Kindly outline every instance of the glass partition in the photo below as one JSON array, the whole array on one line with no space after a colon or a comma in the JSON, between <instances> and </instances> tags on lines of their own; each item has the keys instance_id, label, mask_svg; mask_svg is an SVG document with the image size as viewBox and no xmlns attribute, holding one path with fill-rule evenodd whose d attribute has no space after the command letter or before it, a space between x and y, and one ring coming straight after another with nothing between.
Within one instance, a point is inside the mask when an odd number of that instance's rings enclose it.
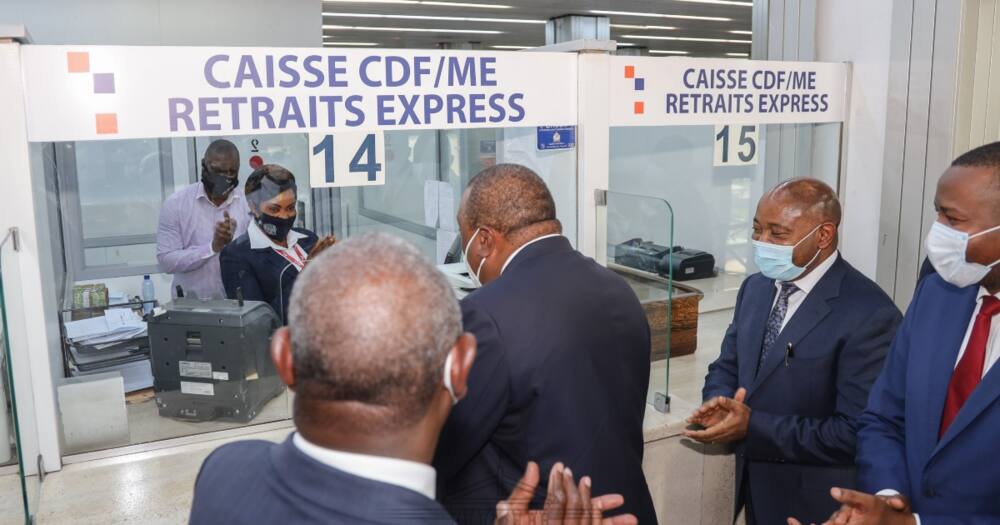
<instances>
[{"instance_id":1,"label":"glass partition","mask_svg":"<svg viewBox=\"0 0 1000 525\"><path fill-rule=\"evenodd\" d=\"M647 401L663 412L669 409L669 358L677 351L683 354L693 351L691 335L680 326L675 326L674 320L683 317L674 315L677 299L683 300L686 306L694 296L690 292L677 289L673 280L677 255L674 250L674 213L671 204L664 199L608 190L606 202L607 246L607 267L623 277L637 295L649 322L651 333L651 375Z\"/></svg>"},{"instance_id":2,"label":"glass partition","mask_svg":"<svg viewBox=\"0 0 1000 525\"><path fill-rule=\"evenodd\" d=\"M9 473L0 474L0 523L32 523L37 510L42 479L38 474L35 459L27 455L24 449L24 440L34 436L21 430L18 415L18 400L14 385L14 368L8 331L11 321L8 315L5 283L17 278L17 267L11 259L17 239L12 230L0 236L0 373L0 433L0 471L15 469L17 474Z\"/></svg>"},{"instance_id":3,"label":"glass partition","mask_svg":"<svg viewBox=\"0 0 1000 525\"><path fill-rule=\"evenodd\" d=\"M385 231L413 242L435 264L462 263L456 214L463 191L474 174L497 163L516 162L534 169L550 185L565 235L576 245L576 149L538 150L536 127L525 128L391 131L378 135L385 145L385 185L361 187L311 188L309 173L311 149L309 134L293 134L103 141L33 145L42 160L34 163L35 176L44 177L54 257L65 262L65 285L58 300L61 310L63 376L56 380L64 454L73 454L290 419L294 397L276 382L266 347L275 319L221 296L177 299L171 276L157 262L157 231L166 198L201 185L201 160L209 143L218 137L231 140L240 152L239 192L256 165L281 164L295 175L298 189L295 227L341 239L373 231Z\"/></svg>"}]
</instances>

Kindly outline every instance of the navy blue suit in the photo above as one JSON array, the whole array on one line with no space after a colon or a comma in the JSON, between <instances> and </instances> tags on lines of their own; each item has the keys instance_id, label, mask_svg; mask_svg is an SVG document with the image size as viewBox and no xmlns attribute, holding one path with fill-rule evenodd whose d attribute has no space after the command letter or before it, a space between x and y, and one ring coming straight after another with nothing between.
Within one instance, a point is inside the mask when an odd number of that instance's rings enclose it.
<instances>
[{"instance_id":1,"label":"navy blue suit","mask_svg":"<svg viewBox=\"0 0 1000 525\"><path fill-rule=\"evenodd\" d=\"M281 318L283 322L287 322L287 313L291 291L299 272L296 267L269 247L257 249L251 247L249 234L244 234L224 247L220 255L220 263L223 282L228 299L237 299L237 289L241 287L244 300L260 301L267 302ZM298 240L298 244L307 255L318 240L317 236L308 230L296 228L293 230L307 236Z\"/></svg>"},{"instance_id":2,"label":"navy blue suit","mask_svg":"<svg viewBox=\"0 0 1000 525\"><path fill-rule=\"evenodd\" d=\"M569 466L577 477L592 476L594 494L619 493L626 499L622 512L634 513L644 525L657 522L642 468L644 442L642 428L650 370L650 333L645 314L633 291L622 278L574 250L565 237L547 238L525 247L511 262L501 276L462 300L463 327L477 337L478 353L469 377L469 393L454 409L443 430L433 464L438 469L439 497L459 523L491 523L497 501L507 497L521 476L529 460L538 461L544 481L536 493L535 505L543 502L548 471L557 460Z\"/></svg>"},{"instance_id":3,"label":"navy blue suit","mask_svg":"<svg viewBox=\"0 0 1000 525\"><path fill-rule=\"evenodd\" d=\"M934 273L922 280L891 349L885 368L873 387L867 409L861 417L858 450L859 481L862 490L872 493L885 489L896 490L909 498L914 510L920 514L923 525L1000 524L1000 468L993 461L1000 445L1000 366L994 365L983 378L939 441L939 431L948 385L977 302L978 287L956 288Z\"/></svg>"},{"instance_id":4,"label":"navy blue suit","mask_svg":"<svg viewBox=\"0 0 1000 525\"><path fill-rule=\"evenodd\" d=\"M210 454L201 467L195 486L190 521L194 525L251 524L255 525L342 524L440 524L453 522L440 504L415 491L393 485L356 476L316 461L299 450L290 437L281 443L257 440L241 441L221 446Z\"/></svg>"},{"instance_id":5,"label":"navy blue suit","mask_svg":"<svg viewBox=\"0 0 1000 525\"><path fill-rule=\"evenodd\" d=\"M897 307L876 284L839 258L811 290L779 335L755 376L768 319L776 293L775 281L756 273L745 280L738 296L733 320L723 340L720 358L710 365L703 393L704 400L717 396L732 397L739 386L747 389L746 402L752 411L747 436L735 445L737 511L750 498L748 522L764 525L783 523L790 515L805 523L825 521L837 507L828 490L833 486L855 487L856 422L867 401L869 389L878 375L901 316ZM786 348L792 344L791 356L785 364Z\"/></svg>"}]
</instances>

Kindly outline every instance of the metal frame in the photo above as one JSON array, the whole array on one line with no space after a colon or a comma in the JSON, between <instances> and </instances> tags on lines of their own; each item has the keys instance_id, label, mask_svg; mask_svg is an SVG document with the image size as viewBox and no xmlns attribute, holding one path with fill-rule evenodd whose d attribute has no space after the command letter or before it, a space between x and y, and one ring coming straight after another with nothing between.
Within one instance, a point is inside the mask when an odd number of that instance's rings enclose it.
<instances>
[{"instance_id":1,"label":"metal frame","mask_svg":"<svg viewBox=\"0 0 1000 525\"><path fill-rule=\"evenodd\" d=\"M157 264L136 266L124 264L91 266L86 265L85 249L100 248L146 244L156 244L156 233L101 237L85 239L80 228L69 228L66 223L82 225L82 207L79 197L79 179L76 161L75 142L55 143L55 167L57 175L56 179L61 189L60 196L62 231L67 270L70 274L73 281L123 277L155 273L160 272ZM158 138L161 197L164 199L172 193L174 188L173 173L172 147L169 138Z\"/></svg>"}]
</instances>

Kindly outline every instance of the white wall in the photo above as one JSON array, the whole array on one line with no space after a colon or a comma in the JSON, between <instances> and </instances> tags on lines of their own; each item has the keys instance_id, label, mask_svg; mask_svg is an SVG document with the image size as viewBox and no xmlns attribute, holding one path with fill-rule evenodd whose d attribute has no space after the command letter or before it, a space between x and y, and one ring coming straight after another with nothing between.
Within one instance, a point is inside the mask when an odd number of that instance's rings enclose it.
<instances>
[{"instance_id":1,"label":"white wall","mask_svg":"<svg viewBox=\"0 0 1000 525\"><path fill-rule=\"evenodd\" d=\"M883 156L888 101L890 42L893 2L862 0L817 1L816 26L816 61L849 62L853 65L849 97L850 107L845 136L846 165L842 167L844 218L842 229L842 251L846 259L869 277L875 278L877 260L879 215L881 203Z\"/></svg>"}]
</instances>

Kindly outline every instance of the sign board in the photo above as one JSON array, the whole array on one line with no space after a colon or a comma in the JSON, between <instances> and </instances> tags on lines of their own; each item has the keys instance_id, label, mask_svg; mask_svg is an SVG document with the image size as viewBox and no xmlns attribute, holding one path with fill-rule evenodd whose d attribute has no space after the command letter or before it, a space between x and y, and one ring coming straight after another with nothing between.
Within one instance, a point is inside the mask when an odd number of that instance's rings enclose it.
<instances>
[{"instance_id":1,"label":"sign board","mask_svg":"<svg viewBox=\"0 0 1000 525\"><path fill-rule=\"evenodd\" d=\"M321 48L246 48L115 46L28 46L21 46L29 141L72 141L187 136L203 136L365 130L530 127L558 122L577 123L576 80L577 57L573 54L426 50L373 50Z\"/></svg>"},{"instance_id":2,"label":"sign board","mask_svg":"<svg viewBox=\"0 0 1000 525\"><path fill-rule=\"evenodd\" d=\"M847 65L843 63L755 61L740 59L708 59L611 56L610 61L610 126L664 126L673 125L818 123L843 121L846 113Z\"/></svg>"},{"instance_id":3,"label":"sign board","mask_svg":"<svg viewBox=\"0 0 1000 525\"><path fill-rule=\"evenodd\" d=\"M537 128L537 150L574 149L576 142L576 126L541 126Z\"/></svg>"},{"instance_id":4,"label":"sign board","mask_svg":"<svg viewBox=\"0 0 1000 525\"><path fill-rule=\"evenodd\" d=\"M753 165L758 163L760 148L758 137L758 127L754 125L715 125L715 134L713 166L728 166Z\"/></svg>"},{"instance_id":5,"label":"sign board","mask_svg":"<svg viewBox=\"0 0 1000 525\"><path fill-rule=\"evenodd\" d=\"M337 187L385 185L385 158L383 134L379 132L340 132L335 134L311 133L309 137L310 163L310 188Z\"/></svg>"}]
</instances>

